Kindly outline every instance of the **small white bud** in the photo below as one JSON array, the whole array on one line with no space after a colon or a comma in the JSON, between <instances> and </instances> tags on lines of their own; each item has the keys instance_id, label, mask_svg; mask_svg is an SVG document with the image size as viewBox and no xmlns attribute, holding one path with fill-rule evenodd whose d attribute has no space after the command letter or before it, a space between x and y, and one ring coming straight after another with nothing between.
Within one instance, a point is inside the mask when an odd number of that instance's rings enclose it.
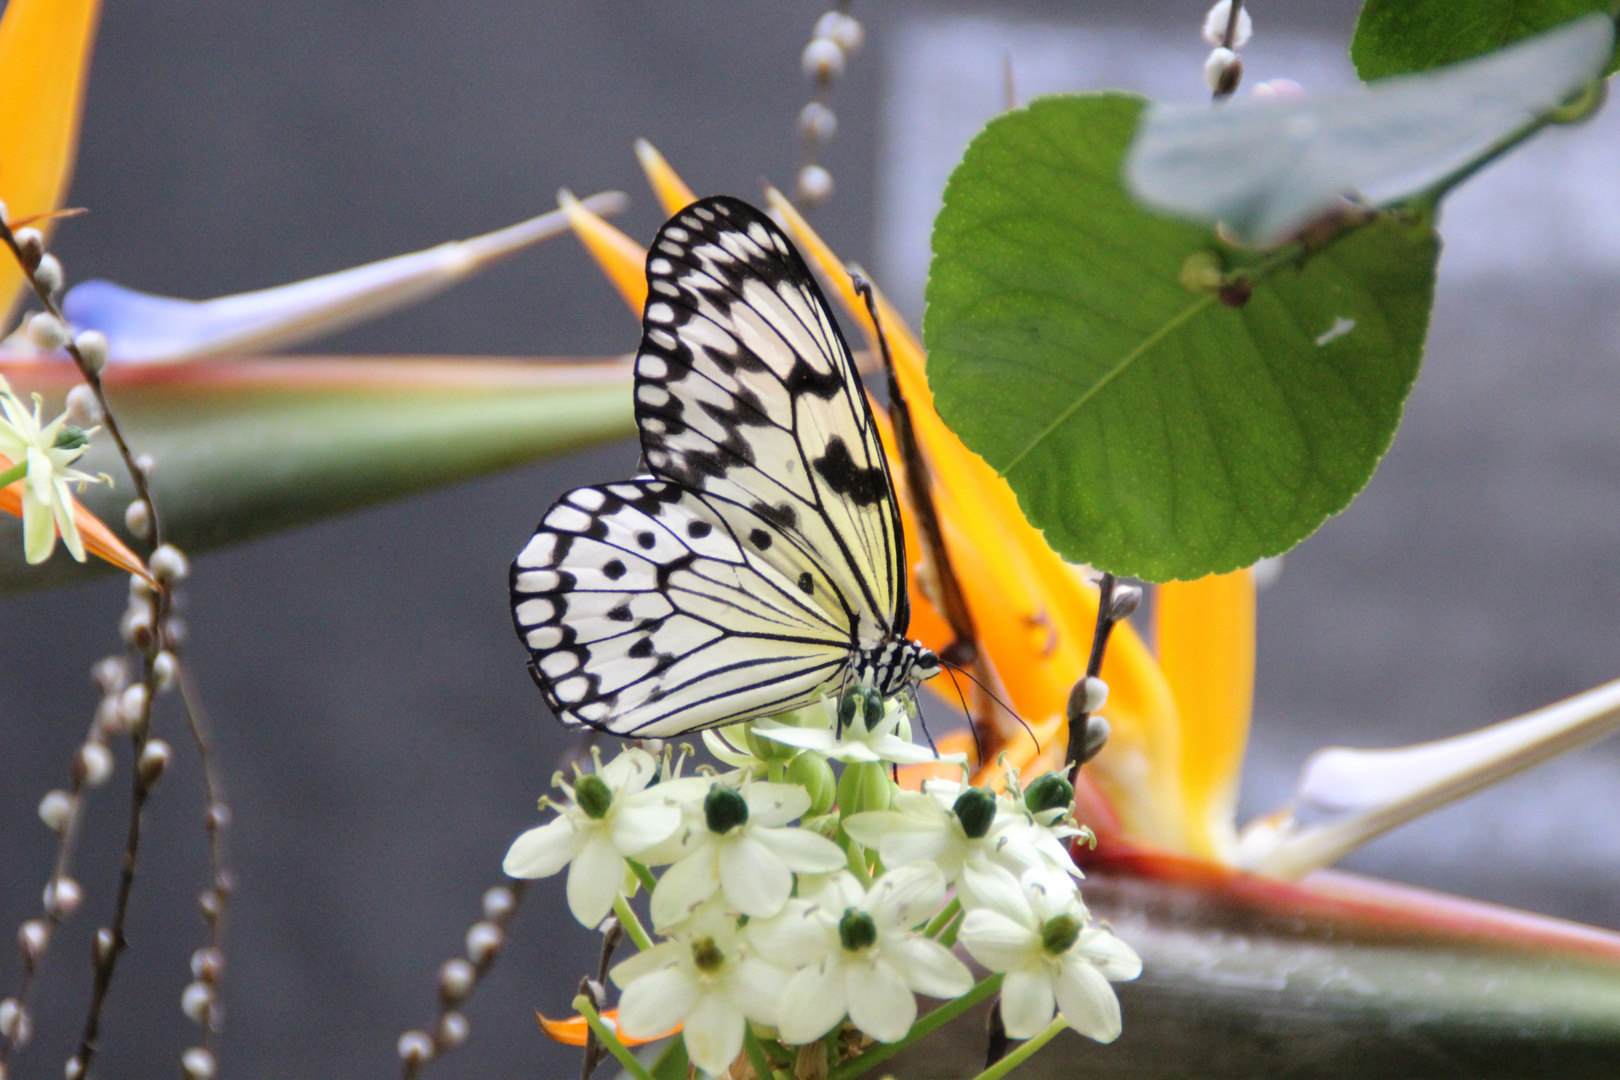
<instances>
[{"instance_id":1,"label":"small white bud","mask_svg":"<svg viewBox=\"0 0 1620 1080\"><path fill-rule=\"evenodd\" d=\"M99 740L108 740L124 733L125 729L119 710L120 695L116 692L103 698L98 705L95 714L95 737Z\"/></svg>"},{"instance_id":2,"label":"small white bud","mask_svg":"<svg viewBox=\"0 0 1620 1080\"><path fill-rule=\"evenodd\" d=\"M87 429L100 423L104 417L100 404L93 390L88 385L80 384L71 388L66 395L66 410L69 422L80 428Z\"/></svg>"},{"instance_id":3,"label":"small white bud","mask_svg":"<svg viewBox=\"0 0 1620 1080\"><path fill-rule=\"evenodd\" d=\"M1084 688L1083 708L1086 713L1097 713L1106 702L1109 691L1108 685L1101 679L1094 676L1089 676L1083 680Z\"/></svg>"},{"instance_id":4,"label":"small white bud","mask_svg":"<svg viewBox=\"0 0 1620 1080\"><path fill-rule=\"evenodd\" d=\"M134 462L136 469L140 471L145 479L150 480L156 468L156 461L150 454L142 453L135 457Z\"/></svg>"},{"instance_id":5,"label":"small white bud","mask_svg":"<svg viewBox=\"0 0 1620 1080\"><path fill-rule=\"evenodd\" d=\"M1202 30L1203 40L1212 46L1221 46L1225 44L1224 37L1231 18L1231 0L1219 0L1208 11ZM1241 48L1249 41L1252 34L1252 21L1247 7L1240 9L1231 48Z\"/></svg>"},{"instance_id":6,"label":"small white bud","mask_svg":"<svg viewBox=\"0 0 1620 1080\"><path fill-rule=\"evenodd\" d=\"M61 290L64 278L62 266L54 255L44 254L33 271L33 280L38 289L49 296L53 296Z\"/></svg>"},{"instance_id":7,"label":"small white bud","mask_svg":"<svg viewBox=\"0 0 1620 1080\"><path fill-rule=\"evenodd\" d=\"M224 958L218 949L211 947L205 947L195 951L191 957L190 966L195 979L208 983L215 983L223 972Z\"/></svg>"},{"instance_id":8,"label":"small white bud","mask_svg":"<svg viewBox=\"0 0 1620 1080\"><path fill-rule=\"evenodd\" d=\"M137 731L148 721L149 694L146 686L142 683L135 683L126 688L120 695L119 711L121 719L128 730Z\"/></svg>"},{"instance_id":9,"label":"small white bud","mask_svg":"<svg viewBox=\"0 0 1620 1080\"><path fill-rule=\"evenodd\" d=\"M206 1025L214 999L214 991L207 983L196 981L187 985L182 994L181 1003L182 1011L187 1018L200 1025Z\"/></svg>"},{"instance_id":10,"label":"small white bud","mask_svg":"<svg viewBox=\"0 0 1620 1080\"><path fill-rule=\"evenodd\" d=\"M20 925L18 933L19 952L27 968L32 969L43 956L48 946L50 937L50 924L43 919L29 919Z\"/></svg>"},{"instance_id":11,"label":"small white bud","mask_svg":"<svg viewBox=\"0 0 1620 1080\"><path fill-rule=\"evenodd\" d=\"M825 38L835 42L847 55L853 55L858 52L864 42L864 30L859 21L846 13L834 10L824 13L817 21L813 35L817 38Z\"/></svg>"},{"instance_id":12,"label":"small white bud","mask_svg":"<svg viewBox=\"0 0 1620 1080\"><path fill-rule=\"evenodd\" d=\"M136 499L127 506L124 517L126 528L131 535L139 540L149 540L151 535L151 519L149 507L144 500Z\"/></svg>"},{"instance_id":13,"label":"small white bud","mask_svg":"<svg viewBox=\"0 0 1620 1080\"><path fill-rule=\"evenodd\" d=\"M66 328L57 317L48 312L38 312L30 317L27 326L27 335L30 341L41 349L52 350L65 346L70 339Z\"/></svg>"},{"instance_id":14,"label":"small white bud","mask_svg":"<svg viewBox=\"0 0 1620 1080\"><path fill-rule=\"evenodd\" d=\"M167 584L183 581L189 574L189 561L180 550L169 544L164 544L153 552L149 560L149 567L153 575L160 583Z\"/></svg>"},{"instance_id":15,"label":"small white bud","mask_svg":"<svg viewBox=\"0 0 1620 1080\"><path fill-rule=\"evenodd\" d=\"M1204 67L1205 80L1210 89L1218 94L1226 94L1235 89L1242 73L1242 63L1236 53L1229 49L1217 47L1209 54Z\"/></svg>"},{"instance_id":16,"label":"small white bud","mask_svg":"<svg viewBox=\"0 0 1620 1080\"><path fill-rule=\"evenodd\" d=\"M231 814L228 806L222 802L215 802L209 808L205 815L205 827L211 831L223 830L229 826L231 819Z\"/></svg>"},{"instance_id":17,"label":"small white bud","mask_svg":"<svg viewBox=\"0 0 1620 1080\"><path fill-rule=\"evenodd\" d=\"M400 1035L397 1046L401 1060L411 1066L421 1065L432 1058L434 1051L433 1040L424 1032L413 1030Z\"/></svg>"},{"instance_id":18,"label":"small white bud","mask_svg":"<svg viewBox=\"0 0 1620 1080\"><path fill-rule=\"evenodd\" d=\"M801 111L799 124L801 135L807 144L818 146L831 140L836 132L837 123L834 111L820 101L810 101Z\"/></svg>"},{"instance_id":19,"label":"small white bud","mask_svg":"<svg viewBox=\"0 0 1620 1080\"><path fill-rule=\"evenodd\" d=\"M152 614L149 602L142 600L133 600L120 620L120 633L124 641L144 653L153 640L152 623Z\"/></svg>"},{"instance_id":20,"label":"small white bud","mask_svg":"<svg viewBox=\"0 0 1620 1080\"><path fill-rule=\"evenodd\" d=\"M499 921L509 916L516 906L516 897L508 886L500 885L488 889L482 896L481 905L485 918L494 921Z\"/></svg>"},{"instance_id":21,"label":"small white bud","mask_svg":"<svg viewBox=\"0 0 1620 1080\"><path fill-rule=\"evenodd\" d=\"M216 1062L212 1053L204 1047L194 1047L186 1050L182 1056L182 1066L187 1080L212 1080L216 1073Z\"/></svg>"},{"instance_id":22,"label":"small white bud","mask_svg":"<svg viewBox=\"0 0 1620 1080\"><path fill-rule=\"evenodd\" d=\"M45 248L43 235L38 229L30 226L16 230L14 237L26 265L30 268L36 265L44 253Z\"/></svg>"},{"instance_id":23,"label":"small white bud","mask_svg":"<svg viewBox=\"0 0 1620 1080\"><path fill-rule=\"evenodd\" d=\"M470 1025L466 1017L460 1011L450 1011L441 1016L436 1032L438 1045L445 1049L453 1049L465 1043L470 1033Z\"/></svg>"},{"instance_id":24,"label":"small white bud","mask_svg":"<svg viewBox=\"0 0 1620 1080\"><path fill-rule=\"evenodd\" d=\"M58 920L71 916L77 909L82 901L82 890L75 880L65 875L54 879L46 885L43 895L43 905L48 915Z\"/></svg>"},{"instance_id":25,"label":"small white bud","mask_svg":"<svg viewBox=\"0 0 1620 1080\"><path fill-rule=\"evenodd\" d=\"M810 205L815 205L823 202L832 195L834 188L833 176L823 166L812 164L801 169L798 178L798 193L802 201Z\"/></svg>"},{"instance_id":26,"label":"small white bud","mask_svg":"<svg viewBox=\"0 0 1620 1080\"><path fill-rule=\"evenodd\" d=\"M1140 587L1126 584L1118 584L1111 595L1110 616L1116 622L1129 618L1138 608L1143 598L1143 593Z\"/></svg>"},{"instance_id":27,"label":"small white bud","mask_svg":"<svg viewBox=\"0 0 1620 1080\"><path fill-rule=\"evenodd\" d=\"M116 940L110 928L102 927L97 929L93 942L93 956L95 964L99 968L108 963L115 951Z\"/></svg>"},{"instance_id":28,"label":"small white bud","mask_svg":"<svg viewBox=\"0 0 1620 1080\"><path fill-rule=\"evenodd\" d=\"M468 961L460 958L454 958L442 964L439 974L439 988L441 999L448 1004L457 1004L464 1000L473 988L476 977L474 969Z\"/></svg>"},{"instance_id":29,"label":"small white bud","mask_svg":"<svg viewBox=\"0 0 1620 1080\"><path fill-rule=\"evenodd\" d=\"M504 935L499 927L492 923L486 921L473 924L469 929L466 936L466 949L467 957L475 967L482 968L492 961L503 942Z\"/></svg>"},{"instance_id":30,"label":"small white bud","mask_svg":"<svg viewBox=\"0 0 1620 1080\"><path fill-rule=\"evenodd\" d=\"M90 740L81 746L75 760L75 771L85 785L93 788L101 786L112 774L114 763L112 754L104 744Z\"/></svg>"},{"instance_id":31,"label":"small white bud","mask_svg":"<svg viewBox=\"0 0 1620 1080\"><path fill-rule=\"evenodd\" d=\"M817 37L807 45L801 56L801 65L806 77L819 85L829 84L843 73L845 58L843 51L835 41L822 37Z\"/></svg>"},{"instance_id":32,"label":"small white bud","mask_svg":"<svg viewBox=\"0 0 1620 1080\"><path fill-rule=\"evenodd\" d=\"M0 1033L15 1047L21 1047L27 1043L32 1032L31 1019L26 1010L16 998L9 997L0 1001Z\"/></svg>"},{"instance_id":33,"label":"small white bud","mask_svg":"<svg viewBox=\"0 0 1620 1080\"><path fill-rule=\"evenodd\" d=\"M153 661L153 672L155 687L159 692L166 692L172 689L175 681L176 673L176 661L174 655L165 649L157 654Z\"/></svg>"},{"instance_id":34,"label":"small white bud","mask_svg":"<svg viewBox=\"0 0 1620 1080\"><path fill-rule=\"evenodd\" d=\"M111 655L101 659L92 667L91 678L104 694L112 694L122 689L127 681L128 667L126 660L122 656Z\"/></svg>"},{"instance_id":35,"label":"small white bud","mask_svg":"<svg viewBox=\"0 0 1620 1080\"><path fill-rule=\"evenodd\" d=\"M38 812L41 820L52 832L60 834L65 828L72 814L74 806L73 796L67 791L56 789L46 793L39 805Z\"/></svg>"},{"instance_id":36,"label":"small white bud","mask_svg":"<svg viewBox=\"0 0 1620 1080\"><path fill-rule=\"evenodd\" d=\"M172 756L172 750L166 741L154 738L148 741L142 748L138 763L138 770L141 781L149 787L154 784L161 778L169 763Z\"/></svg>"},{"instance_id":37,"label":"small white bud","mask_svg":"<svg viewBox=\"0 0 1620 1080\"><path fill-rule=\"evenodd\" d=\"M129 582L128 593L131 603L140 602L148 605L154 593L154 589L152 583L148 578L138 574L131 574Z\"/></svg>"},{"instance_id":38,"label":"small white bud","mask_svg":"<svg viewBox=\"0 0 1620 1080\"><path fill-rule=\"evenodd\" d=\"M74 344L87 367L98 374L105 366L109 353L108 340L102 332L95 330L84 330L74 337Z\"/></svg>"}]
</instances>

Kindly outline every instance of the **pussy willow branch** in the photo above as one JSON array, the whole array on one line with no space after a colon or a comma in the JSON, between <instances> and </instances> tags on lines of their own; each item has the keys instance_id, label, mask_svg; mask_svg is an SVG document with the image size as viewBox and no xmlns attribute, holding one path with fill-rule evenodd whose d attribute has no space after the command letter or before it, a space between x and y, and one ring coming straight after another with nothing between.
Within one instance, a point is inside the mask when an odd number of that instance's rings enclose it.
<instances>
[{"instance_id":1,"label":"pussy willow branch","mask_svg":"<svg viewBox=\"0 0 1620 1080\"><path fill-rule=\"evenodd\" d=\"M203 910L209 933L209 948L215 961L223 959L224 927L225 913L234 884L226 860L222 833L229 819L228 805L225 801L213 748L211 727L201 707L187 664L176 662L176 681L185 716L199 758L207 804L204 821L209 843L211 882ZM214 1029L214 1008L211 1002L200 1023L202 1032L199 1046L211 1052ZM222 966L215 962L207 972L193 972L217 994Z\"/></svg>"},{"instance_id":2,"label":"pussy willow branch","mask_svg":"<svg viewBox=\"0 0 1620 1080\"><path fill-rule=\"evenodd\" d=\"M150 735L151 708L159 688L154 660L163 648L170 597L168 589L155 588L149 594L152 637L140 651L144 667L142 680L147 692L140 716L130 724L133 750L130 815L113 919L104 939L100 930L94 954L94 977L91 999L78 1051L66 1068L67 1080L77 1080L86 1073L94 1055L102 1011L121 953L127 944L124 933L140 848L142 811L157 777L147 779L140 763ZM97 398L104 426L117 447L137 495L146 504L150 525L149 539L153 551L163 543L162 519L151 496L147 478L126 442L104 390L99 372L89 363L71 336L64 347ZM0 239L14 256L43 307L66 327L67 321L51 290L41 285L28 258L24 255L9 224L0 220Z\"/></svg>"}]
</instances>

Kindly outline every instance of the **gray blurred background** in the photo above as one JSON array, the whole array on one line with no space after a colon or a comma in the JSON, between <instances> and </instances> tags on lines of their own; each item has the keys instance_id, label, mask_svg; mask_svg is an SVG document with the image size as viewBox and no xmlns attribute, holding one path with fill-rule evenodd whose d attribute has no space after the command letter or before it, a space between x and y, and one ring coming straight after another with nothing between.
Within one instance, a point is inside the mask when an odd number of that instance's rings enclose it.
<instances>
[{"instance_id":1,"label":"gray blurred background","mask_svg":"<svg viewBox=\"0 0 1620 1080\"><path fill-rule=\"evenodd\" d=\"M661 219L630 153L634 138L648 136L699 191L755 195L761 176L789 185L800 158L792 122L809 94L796 60L823 5L812 1L488 3L106 0L71 202L92 212L62 227L58 246L72 281L94 276L188 298L265 287L499 227L550 207L556 188L627 190L636 202L619 224L645 241ZM452 953L569 741L540 707L505 609L505 567L545 507L567 485L624 475L635 459L628 444L509 474L198 559L187 595L191 661L214 722L235 822L229 842L241 885L230 914L223 1069L241 1076L390 1076L397 1032L431 1018L435 966ZM1448 211L1440 293L1425 371L1394 449L1361 500L1289 556L1281 581L1262 595L1258 700L1242 805L1247 815L1284 799L1305 754L1320 744L1392 745L1464 731L1620 676L1620 429L1620 204L1616 108L1589 127L1550 136L1486 176ZM1001 105L1001 57L1010 52L1020 93L1120 84L1183 100L1200 96L1202 0L855 6L869 39L834 96L840 132L825 156L839 193L813 220L844 257L866 263L913 316L919 313L931 207L962 143ZM1349 861L1352 868L1620 929L1620 750L1606 744L1553 764L1381 840ZM53 846L35 814L40 795L60 783L96 700L85 673L114 644L124 584L114 580L0 602L0 929L35 914ZM563 238L409 312L318 344L320 352L601 355L633 349L636 325L574 242ZM194 897L207 878L197 774L187 752L154 798L127 954L104 1026L102 1075L172 1075L193 1031L178 1009L189 952L204 941ZM437 1074L525 1076L573 1072L578 1055L550 1046L534 1028L532 1008L562 1013L595 944L566 914L560 880L533 889L495 974L470 1008L474 1040ZM57 1077L83 1016L90 933L109 913L127 795L122 774L95 798L78 864L87 904L57 942L41 989L39 1030L13 1075ZM1318 91L1346 83L1352 2L1261 2L1248 79L1287 75ZM0 949L0 995L16 984L18 963Z\"/></svg>"}]
</instances>

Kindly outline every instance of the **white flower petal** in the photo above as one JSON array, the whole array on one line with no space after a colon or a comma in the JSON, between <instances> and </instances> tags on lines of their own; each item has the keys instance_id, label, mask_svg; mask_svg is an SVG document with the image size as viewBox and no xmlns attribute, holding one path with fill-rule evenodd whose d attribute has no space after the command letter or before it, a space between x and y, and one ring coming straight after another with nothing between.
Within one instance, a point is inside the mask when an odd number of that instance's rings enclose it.
<instances>
[{"instance_id":1,"label":"white flower petal","mask_svg":"<svg viewBox=\"0 0 1620 1080\"><path fill-rule=\"evenodd\" d=\"M877 849L885 837L890 833L897 830L917 831L920 823L914 818L892 810L880 811L867 811L854 814L842 819L841 824L849 836L864 847Z\"/></svg>"},{"instance_id":2,"label":"white flower petal","mask_svg":"<svg viewBox=\"0 0 1620 1080\"><path fill-rule=\"evenodd\" d=\"M1095 927L1089 927L1082 932L1075 948L1109 981L1129 981L1138 977L1142 970L1142 961L1131 947L1112 933Z\"/></svg>"},{"instance_id":3,"label":"white flower petal","mask_svg":"<svg viewBox=\"0 0 1620 1080\"><path fill-rule=\"evenodd\" d=\"M985 908L968 912L959 933L959 940L973 958L992 971L1008 972L1028 964L1041 947L1039 935L1026 924L1016 921L993 909Z\"/></svg>"},{"instance_id":4,"label":"white flower petal","mask_svg":"<svg viewBox=\"0 0 1620 1080\"><path fill-rule=\"evenodd\" d=\"M756 839L753 830L743 830L741 835L729 836L719 844L719 879L727 902L738 911L751 916L764 918L775 915L783 908L792 891L792 875L787 866L767 846Z\"/></svg>"},{"instance_id":5,"label":"white flower petal","mask_svg":"<svg viewBox=\"0 0 1620 1080\"><path fill-rule=\"evenodd\" d=\"M576 827L576 819L565 814L546 824L524 832L514 841L503 862L503 870L509 876L516 878L543 878L555 874L571 861L583 845L586 836Z\"/></svg>"},{"instance_id":6,"label":"white flower petal","mask_svg":"<svg viewBox=\"0 0 1620 1080\"><path fill-rule=\"evenodd\" d=\"M1018 923L1031 926L1039 923L1032 910L1028 899L1018 882L995 875L982 875L976 878L977 890L970 896L962 896L963 902L973 908L984 908L995 911Z\"/></svg>"},{"instance_id":7,"label":"white flower petal","mask_svg":"<svg viewBox=\"0 0 1620 1080\"><path fill-rule=\"evenodd\" d=\"M618 1023L624 1034L634 1038L647 1038L661 1035L686 1019L700 986L688 969L680 965L672 965L634 979L624 990L619 1000Z\"/></svg>"},{"instance_id":8,"label":"white flower petal","mask_svg":"<svg viewBox=\"0 0 1620 1080\"><path fill-rule=\"evenodd\" d=\"M926 921L940 909L945 897L946 881L939 868L931 863L916 863L886 872L874 883L863 906L881 930L892 927L915 927Z\"/></svg>"},{"instance_id":9,"label":"white flower petal","mask_svg":"<svg viewBox=\"0 0 1620 1080\"><path fill-rule=\"evenodd\" d=\"M964 864L956 882L964 903L973 906L982 906L984 899L998 888L1018 889L1017 880L1007 869L983 859L969 861Z\"/></svg>"},{"instance_id":10,"label":"white flower petal","mask_svg":"<svg viewBox=\"0 0 1620 1080\"><path fill-rule=\"evenodd\" d=\"M838 741L831 730L819 728L806 728L770 725L763 723L755 723L754 734L797 747L820 751L824 753L834 750L838 745Z\"/></svg>"},{"instance_id":11,"label":"white flower petal","mask_svg":"<svg viewBox=\"0 0 1620 1080\"><path fill-rule=\"evenodd\" d=\"M1071 953L1062 960L1054 986L1059 1009L1074 1030L1103 1043L1112 1042L1122 1031L1121 1012L1117 998L1110 984L1096 968Z\"/></svg>"},{"instance_id":12,"label":"white flower petal","mask_svg":"<svg viewBox=\"0 0 1620 1080\"><path fill-rule=\"evenodd\" d=\"M58 477L53 483L54 492L53 507L57 529L64 544L75 559L80 562L84 562L86 557L85 549L72 512L72 497L64 480Z\"/></svg>"},{"instance_id":13,"label":"white flower petal","mask_svg":"<svg viewBox=\"0 0 1620 1080\"><path fill-rule=\"evenodd\" d=\"M661 930L680 922L712 895L719 887L715 849L713 843L703 843L695 850L665 870L651 896L650 911L655 927Z\"/></svg>"},{"instance_id":14,"label":"white flower petal","mask_svg":"<svg viewBox=\"0 0 1620 1080\"><path fill-rule=\"evenodd\" d=\"M631 794L642 791L657 773L657 763L654 757L638 747L627 747L614 760L601 768L599 775L616 796L623 794Z\"/></svg>"},{"instance_id":15,"label":"white flower petal","mask_svg":"<svg viewBox=\"0 0 1620 1080\"><path fill-rule=\"evenodd\" d=\"M843 968L836 957L829 957L821 962L804 968L788 981L780 1002L778 1030L784 1041L790 1044L804 1044L819 1038L838 1024L846 1013L845 988Z\"/></svg>"},{"instance_id":16,"label":"white flower petal","mask_svg":"<svg viewBox=\"0 0 1620 1080\"><path fill-rule=\"evenodd\" d=\"M1051 1022L1056 1006L1052 981L1045 964L1011 970L1004 979L1001 990L1002 1019L1008 1035L1016 1039L1027 1039L1037 1034Z\"/></svg>"},{"instance_id":17,"label":"white flower petal","mask_svg":"<svg viewBox=\"0 0 1620 1080\"><path fill-rule=\"evenodd\" d=\"M904 1037L916 1020L917 1008L915 997L896 971L880 958L873 962L852 962L845 965L845 987L851 1021L863 1032L882 1042L896 1042Z\"/></svg>"},{"instance_id":18,"label":"white flower petal","mask_svg":"<svg viewBox=\"0 0 1620 1080\"><path fill-rule=\"evenodd\" d=\"M790 869L804 873L831 873L846 865L846 855L836 843L810 830L801 828L775 828L771 829L751 829L750 834L756 841L765 846Z\"/></svg>"},{"instance_id":19,"label":"white flower petal","mask_svg":"<svg viewBox=\"0 0 1620 1080\"><path fill-rule=\"evenodd\" d=\"M742 793L748 808L750 825L771 828L785 825L801 816L811 806L811 797L803 785L755 781L745 786Z\"/></svg>"},{"instance_id":20,"label":"white flower petal","mask_svg":"<svg viewBox=\"0 0 1620 1080\"><path fill-rule=\"evenodd\" d=\"M940 755L929 749L892 734L883 734L870 737L864 742L881 759L901 764L917 764L939 762L959 764L966 762L966 755L962 752Z\"/></svg>"},{"instance_id":21,"label":"white flower petal","mask_svg":"<svg viewBox=\"0 0 1620 1080\"><path fill-rule=\"evenodd\" d=\"M728 996L710 990L695 1002L685 1021L684 1038L690 1060L715 1077L723 1076L741 1051L744 1038L744 1016L733 1007Z\"/></svg>"},{"instance_id":22,"label":"white flower petal","mask_svg":"<svg viewBox=\"0 0 1620 1080\"><path fill-rule=\"evenodd\" d=\"M676 965L689 955L688 946L678 942L669 941L656 945L644 952L638 953L615 965L609 972L611 979L623 989L643 976L661 967Z\"/></svg>"},{"instance_id":23,"label":"white flower petal","mask_svg":"<svg viewBox=\"0 0 1620 1080\"><path fill-rule=\"evenodd\" d=\"M760 955L791 970L820 961L840 946L835 922L843 910L832 913L818 905L801 899L790 899L779 914L770 918L751 920L746 929L747 938Z\"/></svg>"},{"instance_id":24,"label":"white flower petal","mask_svg":"<svg viewBox=\"0 0 1620 1080\"><path fill-rule=\"evenodd\" d=\"M583 846L575 857L570 868L567 883L567 896L571 912L585 927L595 929L612 909L614 900L624 886L625 862L603 830L592 829L589 833Z\"/></svg>"},{"instance_id":25,"label":"white flower petal","mask_svg":"<svg viewBox=\"0 0 1620 1080\"><path fill-rule=\"evenodd\" d=\"M919 936L905 936L883 943L883 956L914 991L936 998L949 999L959 997L972 988L974 981L970 970L939 942Z\"/></svg>"},{"instance_id":26,"label":"white flower petal","mask_svg":"<svg viewBox=\"0 0 1620 1080\"><path fill-rule=\"evenodd\" d=\"M610 810L608 824L614 846L625 855L634 856L668 839L681 824L682 814L679 806L663 803L648 805L628 805Z\"/></svg>"},{"instance_id":27,"label":"white flower petal","mask_svg":"<svg viewBox=\"0 0 1620 1080\"><path fill-rule=\"evenodd\" d=\"M54 549L56 534L54 517L49 503L41 501L30 484L24 483L20 500L22 504L26 563L38 564L47 560Z\"/></svg>"},{"instance_id":28,"label":"white flower petal","mask_svg":"<svg viewBox=\"0 0 1620 1080\"><path fill-rule=\"evenodd\" d=\"M727 984L727 989L736 1010L760 1023L776 1026L780 1015L779 1004L792 972L756 957L747 957L737 964Z\"/></svg>"}]
</instances>

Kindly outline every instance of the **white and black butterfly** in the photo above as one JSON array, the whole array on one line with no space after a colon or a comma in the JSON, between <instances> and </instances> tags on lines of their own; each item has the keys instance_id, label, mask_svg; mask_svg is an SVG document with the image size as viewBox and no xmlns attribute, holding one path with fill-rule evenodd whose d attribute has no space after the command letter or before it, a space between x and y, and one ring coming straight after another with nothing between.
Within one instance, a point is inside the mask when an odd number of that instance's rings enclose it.
<instances>
[{"instance_id":1,"label":"white and black butterfly","mask_svg":"<svg viewBox=\"0 0 1620 1080\"><path fill-rule=\"evenodd\" d=\"M723 195L694 203L663 225L649 252L642 343L635 363L634 400L647 476L572 490L555 503L511 568L511 599L516 629L532 653L530 671L559 719L623 736L664 737L784 711L844 690L839 713L881 714L882 702L941 670L936 654L905 636L909 619L904 542L898 506L874 420L848 348L819 287L789 240L762 212Z\"/></svg>"}]
</instances>

